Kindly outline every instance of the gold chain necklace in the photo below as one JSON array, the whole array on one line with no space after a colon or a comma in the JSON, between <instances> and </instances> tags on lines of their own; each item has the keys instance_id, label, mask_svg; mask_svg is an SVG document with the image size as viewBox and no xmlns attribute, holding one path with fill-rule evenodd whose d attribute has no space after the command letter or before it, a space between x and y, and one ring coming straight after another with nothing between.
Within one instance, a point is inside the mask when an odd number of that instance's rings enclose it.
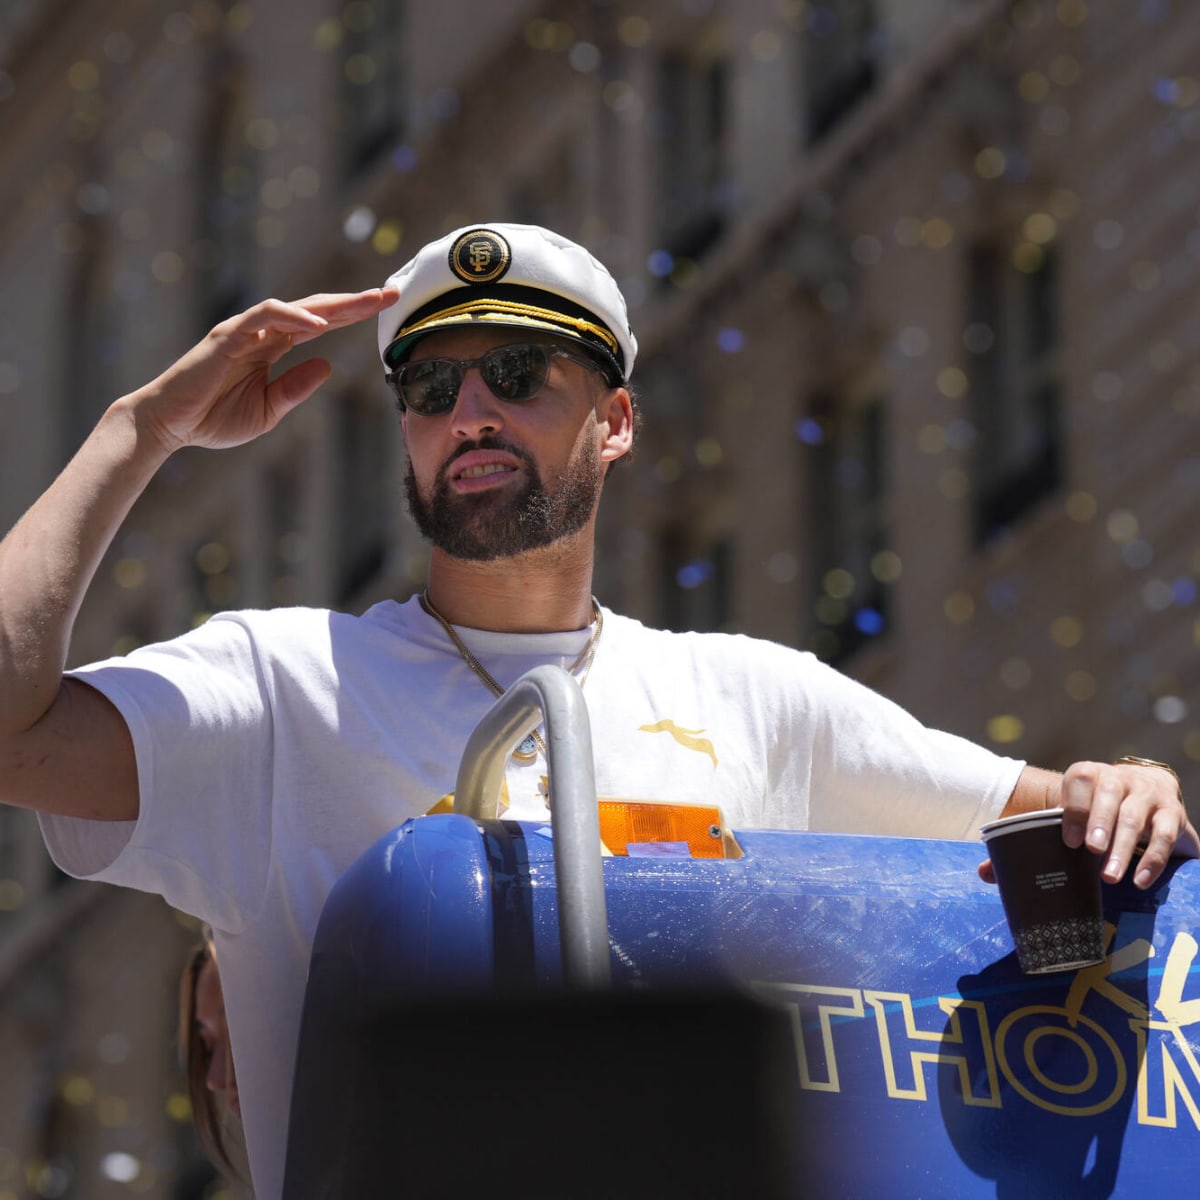
<instances>
[{"instance_id":1,"label":"gold chain necklace","mask_svg":"<svg viewBox=\"0 0 1200 1200\"><path fill-rule=\"evenodd\" d=\"M433 605L426 588L419 597L420 604L424 611L439 623L466 664L482 683L497 697L502 696L505 690L483 666L447 620ZM586 645L568 671L573 676L581 672L580 685L584 683L593 661L603 626L603 618L600 606L593 596L592 607L596 625ZM514 750L513 757L520 762L530 762L536 760L539 751L548 764L548 753L544 738L534 729Z\"/></svg>"}]
</instances>

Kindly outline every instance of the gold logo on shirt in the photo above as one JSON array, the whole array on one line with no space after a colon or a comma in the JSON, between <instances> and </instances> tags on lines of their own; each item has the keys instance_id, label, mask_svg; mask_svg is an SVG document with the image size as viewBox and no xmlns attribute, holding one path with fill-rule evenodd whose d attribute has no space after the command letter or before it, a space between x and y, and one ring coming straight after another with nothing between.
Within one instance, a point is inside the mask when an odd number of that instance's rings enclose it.
<instances>
[{"instance_id":1,"label":"gold logo on shirt","mask_svg":"<svg viewBox=\"0 0 1200 1200\"><path fill-rule=\"evenodd\" d=\"M704 729L694 730L683 729L667 718L656 723L641 726L640 731L651 733L668 733L681 747L709 755L715 768L719 765L713 744L709 739L697 736L704 733Z\"/></svg>"}]
</instances>

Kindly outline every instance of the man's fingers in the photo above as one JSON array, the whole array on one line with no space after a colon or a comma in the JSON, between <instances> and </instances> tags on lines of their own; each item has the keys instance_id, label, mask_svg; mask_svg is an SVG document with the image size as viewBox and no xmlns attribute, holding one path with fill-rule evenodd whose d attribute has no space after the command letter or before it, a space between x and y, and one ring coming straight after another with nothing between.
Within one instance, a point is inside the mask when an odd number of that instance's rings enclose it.
<instances>
[{"instance_id":1,"label":"man's fingers","mask_svg":"<svg viewBox=\"0 0 1200 1200\"><path fill-rule=\"evenodd\" d=\"M374 316L395 302L399 294L395 288L377 288L357 293L320 293L292 302L273 299L264 300L217 326L213 333L248 339L246 345L253 353L267 346L275 347L281 338L289 337L294 345L306 342L332 329L340 328Z\"/></svg>"},{"instance_id":2,"label":"man's fingers","mask_svg":"<svg viewBox=\"0 0 1200 1200\"><path fill-rule=\"evenodd\" d=\"M1165 810L1159 810L1153 817L1150 834L1134 875L1135 886L1145 888L1154 882L1165 868L1171 856L1175 852L1183 824L1174 814Z\"/></svg>"},{"instance_id":3,"label":"man's fingers","mask_svg":"<svg viewBox=\"0 0 1200 1200\"><path fill-rule=\"evenodd\" d=\"M1060 802L1064 810L1063 823L1063 838L1067 845L1073 848L1083 845L1087 837L1092 792L1100 764L1088 763L1075 763L1065 772L1061 781Z\"/></svg>"},{"instance_id":4,"label":"man's fingers","mask_svg":"<svg viewBox=\"0 0 1200 1200\"><path fill-rule=\"evenodd\" d=\"M273 299L267 299L219 324L214 331L258 337L265 333L287 333L316 332L323 331L328 325L327 319L320 313L309 309L298 303L291 303Z\"/></svg>"},{"instance_id":5,"label":"man's fingers","mask_svg":"<svg viewBox=\"0 0 1200 1200\"><path fill-rule=\"evenodd\" d=\"M1115 883L1123 877L1139 844L1145 825L1144 809L1133 797L1128 797L1116 822L1102 870L1102 877L1106 882Z\"/></svg>"},{"instance_id":6,"label":"man's fingers","mask_svg":"<svg viewBox=\"0 0 1200 1200\"><path fill-rule=\"evenodd\" d=\"M1111 884L1123 878L1140 845L1145 847L1133 878L1137 887L1146 888L1156 880L1177 848L1180 837L1189 828L1174 774L1155 765L1135 763L1101 764L1084 762L1071 766L1063 778L1064 840L1070 845L1085 845L1092 852L1103 856L1102 878Z\"/></svg>"},{"instance_id":7,"label":"man's fingers","mask_svg":"<svg viewBox=\"0 0 1200 1200\"><path fill-rule=\"evenodd\" d=\"M399 296L399 289L392 285L387 287L366 289L356 292L316 293L293 302L297 305L327 315L329 311L339 311L343 309L382 309L395 303Z\"/></svg>"},{"instance_id":8,"label":"man's fingers","mask_svg":"<svg viewBox=\"0 0 1200 1200\"><path fill-rule=\"evenodd\" d=\"M1052 787L1043 786L1039 770L1026 767L1005 811L1034 812L1043 793L1045 807L1063 807L1063 841L1072 848L1084 847L1101 858L1102 878L1111 883L1122 879L1143 846L1132 880L1136 886L1143 889L1154 884L1174 855L1200 857L1200 836L1189 820L1175 772L1161 763L1131 757L1111 764L1084 761L1071 765ZM980 866L978 875L987 882L995 882L989 862Z\"/></svg>"},{"instance_id":9,"label":"man's fingers","mask_svg":"<svg viewBox=\"0 0 1200 1200\"><path fill-rule=\"evenodd\" d=\"M312 358L291 367L268 385L266 399L273 416L273 424L278 422L290 410L309 398L331 376L332 368L328 361L320 358Z\"/></svg>"},{"instance_id":10,"label":"man's fingers","mask_svg":"<svg viewBox=\"0 0 1200 1200\"><path fill-rule=\"evenodd\" d=\"M1072 764L1064 774L1062 788L1062 802L1064 810L1063 836L1067 845L1074 847L1084 844L1094 853L1105 853L1110 847L1114 829L1125 795L1125 788L1118 772L1110 765L1090 762Z\"/></svg>"},{"instance_id":11,"label":"man's fingers","mask_svg":"<svg viewBox=\"0 0 1200 1200\"><path fill-rule=\"evenodd\" d=\"M395 287L370 289L359 293L317 294L296 302L297 306L324 319L327 328L340 328L373 317L396 302L400 293Z\"/></svg>"},{"instance_id":12,"label":"man's fingers","mask_svg":"<svg viewBox=\"0 0 1200 1200\"><path fill-rule=\"evenodd\" d=\"M990 859L986 859L979 865L977 869L979 877L983 882L990 884L996 884L996 879L993 866Z\"/></svg>"}]
</instances>

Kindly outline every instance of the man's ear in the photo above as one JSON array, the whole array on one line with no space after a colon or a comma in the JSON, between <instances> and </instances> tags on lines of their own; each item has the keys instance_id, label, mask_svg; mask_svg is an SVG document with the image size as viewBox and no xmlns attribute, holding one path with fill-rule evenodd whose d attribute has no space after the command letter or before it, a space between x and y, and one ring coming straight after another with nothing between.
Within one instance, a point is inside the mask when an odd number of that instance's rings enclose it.
<instances>
[{"instance_id":1,"label":"man's ear","mask_svg":"<svg viewBox=\"0 0 1200 1200\"><path fill-rule=\"evenodd\" d=\"M631 451L633 443L633 413L632 400L627 389L622 386L609 390L598 404L598 418L603 428L603 438L601 450L601 460L611 464Z\"/></svg>"}]
</instances>

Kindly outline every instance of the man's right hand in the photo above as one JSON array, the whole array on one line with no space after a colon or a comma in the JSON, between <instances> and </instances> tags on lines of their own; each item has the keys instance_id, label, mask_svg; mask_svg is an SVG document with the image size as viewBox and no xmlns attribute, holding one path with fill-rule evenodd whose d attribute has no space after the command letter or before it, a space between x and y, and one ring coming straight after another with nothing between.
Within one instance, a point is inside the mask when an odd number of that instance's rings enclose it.
<instances>
[{"instance_id":1,"label":"man's right hand","mask_svg":"<svg viewBox=\"0 0 1200 1200\"><path fill-rule=\"evenodd\" d=\"M286 414L312 395L331 373L329 362L319 358L306 359L270 380L271 369L287 352L328 332L373 317L396 301L399 293L393 288L341 294L318 294L293 302L268 299L221 323L159 377L125 398L141 431L157 440L164 456L187 445L220 449L244 444L271 430Z\"/></svg>"}]
</instances>

